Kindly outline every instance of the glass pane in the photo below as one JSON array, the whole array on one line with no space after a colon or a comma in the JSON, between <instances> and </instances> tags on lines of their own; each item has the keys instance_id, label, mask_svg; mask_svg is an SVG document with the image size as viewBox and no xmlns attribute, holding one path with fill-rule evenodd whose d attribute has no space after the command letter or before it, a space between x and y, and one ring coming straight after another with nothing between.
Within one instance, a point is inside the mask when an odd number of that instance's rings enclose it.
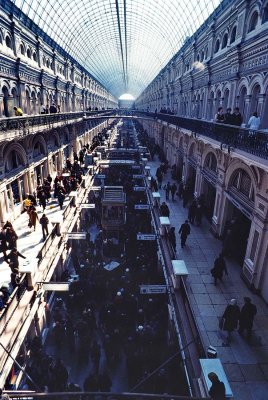
<instances>
[{"instance_id":1,"label":"glass pane","mask_svg":"<svg viewBox=\"0 0 268 400\"><path fill-rule=\"evenodd\" d=\"M89 0L10 0L16 5L65 50L82 65L110 91L117 97L124 93L131 93L134 97L138 96L182 46L186 39L196 31L221 2L220 0Z\"/></svg>"}]
</instances>

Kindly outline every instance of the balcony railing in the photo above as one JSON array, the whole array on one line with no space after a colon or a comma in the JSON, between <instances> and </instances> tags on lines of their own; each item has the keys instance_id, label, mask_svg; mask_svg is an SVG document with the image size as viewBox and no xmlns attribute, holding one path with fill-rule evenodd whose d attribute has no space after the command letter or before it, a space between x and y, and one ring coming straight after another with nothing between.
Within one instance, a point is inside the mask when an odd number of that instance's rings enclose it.
<instances>
[{"instance_id":1,"label":"balcony railing","mask_svg":"<svg viewBox=\"0 0 268 400\"><path fill-rule=\"evenodd\" d=\"M106 115L110 115L114 110L99 110L101 111L71 112L50 114L30 115L19 117L0 118L0 138L2 133L15 132L15 135L23 136L33 132L36 127L45 126L46 129L52 129L56 123L67 123L72 120L79 119L85 117Z\"/></svg>"},{"instance_id":2,"label":"balcony railing","mask_svg":"<svg viewBox=\"0 0 268 400\"><path fill-rule=\"evenodd\" d=\"M130 393L118 393L96 392L84 392L68 393L64 392L58 393L30 393L25 392L23 393L9 392L9 396L11 400L19 399L28 400L36 400L40 399L55 400L115 400L145 400L149 399L160 400L209 400L209 398L199 397L180 396L163 394Z\"/></svg>"},{"instance_id":3,"label":"balcony railing","mask_svg":"<svg viewBox=\"0 0 268 400\"><path fill-rule=\"evenodd\" d=\"M268 132L260 130L256 131L245 128L225 124L221 124L199 119L179 117L174 115L158 113L136 112L137 117L145 115L164 121L177 127L186 129L192 131L194 135L202 135L213 139L224 145L230 150L233 148L241 150L264 159L268 159Z\"/></svg>"}]
</instances>

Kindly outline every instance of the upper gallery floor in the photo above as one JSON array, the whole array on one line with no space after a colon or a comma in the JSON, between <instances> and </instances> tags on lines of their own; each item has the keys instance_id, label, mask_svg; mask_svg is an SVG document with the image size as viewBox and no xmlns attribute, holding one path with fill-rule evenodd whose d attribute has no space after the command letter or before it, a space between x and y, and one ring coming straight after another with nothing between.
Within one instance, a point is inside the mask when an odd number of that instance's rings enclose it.
<instances>
[{"instance_id":1,"label":"upper gallery floor","mask_svg":"<svg viewBox=\"0 0 268 400\"><path fill-rule=\"evenodd\" d=\"M24 113L31 114L39 113L41 104L59 104L62 111L80 111L89 107L108 108L117 107L117 99L79 64L45 34L40 31L40 35L34 33L30 19L26 17L20 20L14 15L8 14L6 9L0 5L0 101L1 105L0 116L14 116L13 106L19 106L23 108Z\"/></svg>"},{"instance_id":2,"label":"upper gallery floor","mask_svg":"<svg viewBox=\"0 0 268 400\"><path fill-rule=\"evenodd\" d=\"M252 112L257 111L261 119L261 128L267 127L268 121L267 89L268 83L267 73L268 1L244 0L225 0L193 36L187 39L184 45L172 59L151 83L137 100L135 105L140 109L154 111L163 108L169 110L177 115L205 119L209 120L213 119L218 107L222 106L225 112L228 107L239 107L243 117L243 122L247 123Z\"/></svg>"}]
</instances>

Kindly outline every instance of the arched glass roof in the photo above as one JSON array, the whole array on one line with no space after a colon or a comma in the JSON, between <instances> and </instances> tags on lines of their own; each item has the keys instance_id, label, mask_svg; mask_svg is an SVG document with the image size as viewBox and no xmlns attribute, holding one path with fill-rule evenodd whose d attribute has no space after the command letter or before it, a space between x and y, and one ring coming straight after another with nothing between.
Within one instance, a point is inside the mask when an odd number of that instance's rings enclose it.
<instances>
[{"instance_id":1,"label":"arched glass roof","mask_svg":"<svg viewBox=\"0 0 268 400\"><path fill-rule=\"evenodd\" d=\"M113 94L118 97L123 93L127 92L137 97L175 54L182 45L186 38L192 35L221 2L221 0L11 0L14 4L58 44L83 66Z\"/></svg>"}]
</instances>

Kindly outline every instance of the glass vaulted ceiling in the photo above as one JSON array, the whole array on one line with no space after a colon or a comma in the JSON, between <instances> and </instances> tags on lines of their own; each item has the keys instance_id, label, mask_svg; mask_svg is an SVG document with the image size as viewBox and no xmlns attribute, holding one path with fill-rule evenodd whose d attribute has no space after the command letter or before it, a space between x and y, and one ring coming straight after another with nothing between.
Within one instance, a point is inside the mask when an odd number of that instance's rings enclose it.
<instances>
[{"instance_id":1,"label":"glass vaulted ceiling","mask_svg":"<svg viewBox=\"0 0 268 400\"><path fill-rule=\"evenodd\" d=\"M107 88L113 94L117 97L126 92L131 93L136 98L157 74L177 52L187 37L194 33L219 4L222 0L12 0L20 9Z\"/></svg>"}]
</instances>

